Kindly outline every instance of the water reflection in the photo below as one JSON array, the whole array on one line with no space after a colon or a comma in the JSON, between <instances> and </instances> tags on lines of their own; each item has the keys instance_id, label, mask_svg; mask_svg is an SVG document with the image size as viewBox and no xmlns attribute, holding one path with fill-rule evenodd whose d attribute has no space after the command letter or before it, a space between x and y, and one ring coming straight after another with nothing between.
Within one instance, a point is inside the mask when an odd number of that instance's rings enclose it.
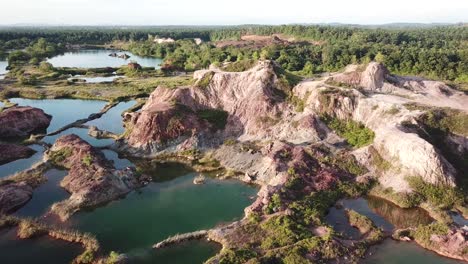
<instances>
[{"instance_id":1,"label":"water reflection","mask_svg":"<svg viewBox=\"0 0 468 264\"><path fill-rule=\"evenodd\" d=\"M119 67L128 63L134 61L144 67L152 67L159 68L162 61L162 59L150 57L144 57L138 56L127 51L121 52L115 50L95 49L88 49L86 50L79 50L75 51L67 52L61 55L59 55L47 60L50 63L55 67L67 67L90 68L115 67ZM125 59L116 57L108 56L112 53L125 54L131 55L129 59Z\"/></svg>"}]
</instances>

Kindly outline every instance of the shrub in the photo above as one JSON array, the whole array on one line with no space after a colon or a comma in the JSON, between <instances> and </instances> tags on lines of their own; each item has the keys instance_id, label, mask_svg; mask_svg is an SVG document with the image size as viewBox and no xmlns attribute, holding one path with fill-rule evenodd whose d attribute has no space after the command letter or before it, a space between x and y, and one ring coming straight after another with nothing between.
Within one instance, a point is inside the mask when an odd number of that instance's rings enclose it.
<instances>
[{"instance_id":1,"label":"shrub","mask_svg":"<svg viewBox=\"0 0 468 264\"><path fill-rule=\"evenodd\" d=\"M407 177L406 181L407 180L411 188L416 192L421 195L424 199L432 204L441 208L452 208L454 205L463 204L464 200L464 197L462 193L456 189L445 185L436 185L427 183L420 177Z\"/></svg>"},{"instance_id":2,"label":"shrub","mask_svg":"<svg viewBox=\"0 0 468 264\"><path fill-rule=\"evenodd\" d=\"M56 165L60 165L64 160L72 155L72 149L68 147L64 147L66 148L62 148L56 151L51 151L48 156L49 156L49 160Z\"/></svg>"},{"instance_id":3,"label":"shrub","mask_svg":"<svg viewBox=\"0 0 468 264\"><path fill-rule=\"evenodd\" d=\"M83 156L82 163L87 166L91 166L93 160L92 156L90 156L89 154L87 155L84 157Z\"/></svg>"},{"instance_id":4,"label":"shrub","mask_svg":"<svg viewBox=\"0 0 468 264\"><path fill-rule=\"evenodd\" d=\"M197 115L198 117L207 121L215 127L213 128L220 130L225 128L227 122L228 114L226 111L217 109L203 109L205 110L201 110L197 111Z\"/></svg>"},{"instance_id":5,"label":"shrub","mask_svg":"<svg viewBox=\"0 0 468 264\"><path fill-rule=\"evenodd\" d=\"M255 60L247 59L243 60L242 60L230 63L226 65L223 69L224 71L231 72L239 72L246 71L255 66L256 62Z\"/></svg>"},{"instance_id":6,"label":"shrub","mask_svg":"<svg viewBox=\"0 0 468 264\"><path fill-rule=\"evenodd\" d=\"M256 257L257 253L251 250L245 249L236 249L234 250L230 249L226 249L228 250L224 250L221 254L221 257L219 261L220 264L241 264L245 263L249 260Z\"/></svg>"},{"instance_id":7,"label":"shrub","mask_svg":"<svg viewBox=\"0 0 468 264\"><path fill-rule=\"evenodd\" d=\"M444 224L436 222L425 226L419 226L416 230L412 232L412 236L420 243L425 246L430 246L431 242L430 238L431 238L432 235L444 235L448 233L449 228Z\"/></svg>"},{"instance_id":8,"label":"shrub","mask_svg":"<svg viewBox=\"0 0 468 264\"><path fill-rule=\"evenodd\" d=\"M371 130L363 125L362 123L354 121L350 119L344 121L334 117L327 115L322 116L322 120L332 129L340 136L346 139L349 144L353 146L358 148L372 143L375 136L375 133Z\"/></svg>"},{"instance_id":9,"label":"shrub","mask_svg":"<svg viewBox=\"0 0 468 264\"><path fill-rule=\"evenodd\" d=\"M210 72L212 71L205 73L205 75L203 75L203 77L196 82L196 86L200 88L207 88L209 85L213 76L214 76L214 72Z\"/></svg>"}]
</instances>

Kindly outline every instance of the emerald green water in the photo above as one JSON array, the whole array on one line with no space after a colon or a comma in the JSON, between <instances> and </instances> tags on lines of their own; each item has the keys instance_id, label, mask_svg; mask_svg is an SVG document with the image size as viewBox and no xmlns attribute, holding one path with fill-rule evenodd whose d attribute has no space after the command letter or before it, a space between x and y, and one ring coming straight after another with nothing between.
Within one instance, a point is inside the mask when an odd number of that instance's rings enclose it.
<instances>
[{"instance_id":1,"label":"emerald green water","mask_svg":"<svg viewBox=\"0 0 468 264\"><path fill-rule=\"evenodd\" d=\"M220 223L234 221L243 216L243 209L251 203L250 197L256 194L256 189L236 181L222 181L209 178L204 185L194 185L192 181L197 173L186 173L185 169L169 167L161 169L152 175L157 179L169 177L173 180L152 183L138 191L130 194L124 199L113 202L104 207L98 208L90 212L82 212L75 215L70 221L71 226L95 234L105 250L111 250L128 253L150 247L161 240L176 234L211 228ZM183 174L176 178L175 170L179 170ZM166 176L164 171L169 172ZM163 177L158 177L159 173Z\"/></svg>"},{"instance_id":2,"label":"emerald green water","mask_svg":"<svg viewBox=\"0 0 468 264\"><path fill-rule=\"evenodd\" d=\"M16 236L16 228L12 228L8 229L0 229L0 255L2 264L27 264L36 263L59 264L70 263L74 258L80 254L83 250L80 246L60 240L51 239L47 236L43 236L31 239L18 239Z\"/></svg>"},{"instance_id":3,"label":"emerald green water","mask_svg":"<svg viewBox=\"0 0 468 264\"><path fill-rule=\"evenodd\" d=\"M368 256L360 262L363 264L460 264L465 262L443 257L438 255L419 246L414 243L396 241L388 239L382 243L372 248L367 254Z\"/></svg>"},{"instance_id":4,"label":"emerald green water","mask_svg":"<svg viewBox=\"0 0 468 264\"><path fill-rule=\"evenodd\" d=\"M40 108L47 114L52 115L52 119L50 125L47 130L47 133L52 132L79 119L86 118L93 113L98 113L107 103L103 101L91 100L65 99L44 99L38 100L18 98L13 98L9 100L21 106L28 106Z\"/></svg>"}]
</instances>

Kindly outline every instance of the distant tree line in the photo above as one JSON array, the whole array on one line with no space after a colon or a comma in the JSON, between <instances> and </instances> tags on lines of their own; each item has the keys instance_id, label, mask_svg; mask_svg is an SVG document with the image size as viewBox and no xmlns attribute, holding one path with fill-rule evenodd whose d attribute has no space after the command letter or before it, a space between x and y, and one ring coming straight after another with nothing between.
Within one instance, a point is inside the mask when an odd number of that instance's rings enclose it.
<instances>
[{"instance_id":1,"label":"distant tree line","mask_svg":"<svg viewBox=\"0 0 468 264\"><path fill-rule=\"evenodd\" d=\"M269 59L274 60L287 70L306 75L328 71L336 71L351 63L364 63L374 60L382 62L392 71L400 74L421 75L432 78L463 82L468 82L468 27L454 26L396 29L349 27L287 25L281 26L197 27L81 27L27 28L0 28L0 55L11 49L25 48L31 59L61 51L69 44L102 44L117 41L129 42L128 48L136 54L163 58L166 69L185 70L189 71L207 67L211 63L233 62L248 59ZM250 34L264 35L279 34L295 38L296 42L289 45L276 44L261 48L229 47L218 48L210 42L199 45L188 39L200 38L205 41L238 40L241 36ZM152 41L154 36L169 37L179 40L174 43L157 44ZM25 54L17 53L12 59L24 57Z\"/></svg>"}]
</instances>

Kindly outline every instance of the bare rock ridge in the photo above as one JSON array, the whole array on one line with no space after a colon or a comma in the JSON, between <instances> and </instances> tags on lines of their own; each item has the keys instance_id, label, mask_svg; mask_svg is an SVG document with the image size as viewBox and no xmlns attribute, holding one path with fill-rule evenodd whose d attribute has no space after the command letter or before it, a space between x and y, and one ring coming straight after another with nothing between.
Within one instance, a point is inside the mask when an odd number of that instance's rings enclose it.
<instances>
[{"instance_id":1,"label":"bare rock ridge","mask_svg":"<svg viewBox=\"0 0 468 264\"><path fill-rule=\"evenodd\" d=\"M0 112L0 138L7 138L24 137L28 136L32 133L44 130L48 127L52 118L50 115L45 114L43 110L37 108L29 107L12 107Z\"/></svg>"},{"instance_id":2,"label":"bare rock ridge","mask_svg":"<svg viewBox=\"0 0 468 264\"><path fill-rule=\"evenodd\" d=\"M139 185L132 169L116 170L101 152L74 134L59 137L56 141L47 154L47 159L56 165L69 169L68 174L61 182L60 185L72 194L67 200L54 204L51 211L59 215L62 220L66 220L71 215L75 212L83 208L96 206L108 202L128 193Z\"/></svg>"},{"instance_id":3,"label":"bare rock ridge","mask_svg":"<svg viewBox=\"0 0 468 264\"><path fill-rule=\"evenodd\" d=\"M128 114L125 118L127 122L128 135L122 147L135 154L146 155L152 155L165 150L179 151L198 147L215 146L222 142L224 138L233 137L243 140L265 140L270 139L290 141L294 143L299 143L315 141L319 140L319 135L315 128L316 120L313 113L297 113L278 95L281 89L272 61L261 62L249 71L241 72L223 72L219 70L204 70L195 72L194 78L198 80L194 87L185 87L174 89L159 87L152 93L148 101L139 113ZM210 110L215 118L223 119L221 115L216 116L216 112L223 111L227 113L224 129L216 131L217 127L203 119L203 113L211 114ZM220 142L214 142L217 137ZM211 136L216 133L216 137Z\"/></svg>"},{"instance_id":4,"label":"bare rock ridge","mask_svg":"<svg viewBox=\"0 0 468 264\"><path fill-rule=\"evenodd\" d=\"M396 191L410 191L405 176L420 176L428 183L439 183L454 186L456 170L436 147L416 133L407 131L402 124L415 123L424 111L407 107L408 103L418 103L435 107L449 105L463 112L468 111L468 97L440 82L423 80L413 80L407 77L392 76L382 64L370 63L367 67L349 66L346 71L321 80L305 80L292 89L293 94L304 102L304 111L298 112L278 95L281 85L273 62L262 61L251 69L243 72L226 72L216 69L204 70L195 72L194 77L198 81L194 86L171 89L159 87L152 93L149 100L139 113L130 114L126 116L127 135L119 147L136 155L151 156L166 152L176 152L196 148L216 148L214 155L225 167L260 175L265 179L274 179L278 173L264 165L271 161L262 154L239 154L224 146L217 148L225 138L235 138L242 142L280 140L293 144L321 142L333 144L341 141L317 117L324 113L342 119L352 119L364 124L375 132L375 138L372 146L356 150L355 154L357 158L375 172L371 153L376 153L391 165L389 170L379 172L379 180L384 187L391 187ZM214 131L213 126L200 117L197 111L218 109L228 113L225 128ZM328 80L354 86L359 89L345 88L336 85L331 87ZM361 89L371 91L370 95L362 93ZM248 162L252 158L259 162ZM467 138L462 135L462 142Z\"/></svg>"},{"instance_id":5,"label":"bare rock ridge","mask_svg":"<svg viewBox=\"0 0 468 264\"><path fill-rule=\"evenodd\" d=\"M437 184L455 185L455 176L457 171L435 146L416 133L405 128L409 124L417 124L420 118L425 112L424 107L409 107L419 103L427 108L450 107L466 116L468 109L468 97L440 82L423 80L416 81L410 78L390 75L388 71L383 65L376 63L370 63L364 71L355 66L347 68L346 72L333 75L324 81L304 81L294 88L294 93L301 98L308 94L305 106L312 111L324 111L328 114L342 119L351 118L364 124L375 132L375 138L370 150L366 148L355 151L356 157L363 163L372 167L372 157L371 152L380 156L387 162L391 168L380 172L379 182L385 187L390 187L397 191L410 191L405 176L421 176L426 182ZM328 80L333 80L332 84L339 85L331 88ZM360 90L372 92L365 96ZM466 139L466 135L453 136ZM338 87L343 84L346 88Z\"/></svg>"}]
</instances>

